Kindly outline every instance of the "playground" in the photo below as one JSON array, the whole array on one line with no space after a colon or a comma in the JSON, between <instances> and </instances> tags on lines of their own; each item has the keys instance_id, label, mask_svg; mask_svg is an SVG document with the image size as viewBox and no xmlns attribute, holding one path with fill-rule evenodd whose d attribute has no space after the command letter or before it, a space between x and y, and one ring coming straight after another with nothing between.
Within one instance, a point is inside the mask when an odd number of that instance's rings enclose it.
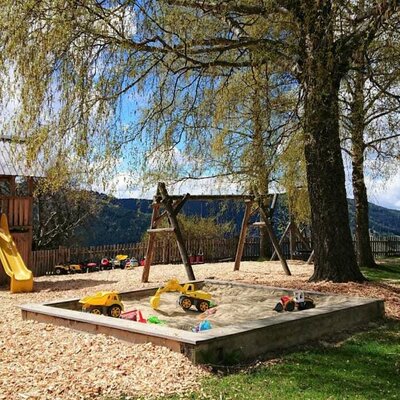
<instances>
[{"instance_id":1,"label":"playground","mask_svg":"<svg viewBox=\"0 0 400 400\"><path fill-rule=\"evenodd\" d=\"M142 267L131 270L112 270L80 275L50 276L35 278L35 292L12 295L5 286L0 292L2 311L0 318L1 349L2 357L0 363L0 386L3 391L0 395L2 399L49 399L92 398L96 396L115 399L122 394L133 396L160 396L176 393L186 393L198 390L209 372L191 364L185 356L163 347L146 344L130 344L105 335L94 335L55 325L22 320L19 305L30 303L41 303L71 298L79 298L101 290L115 290L120 292L152 286L161 285L173 275L181 281L188 280L183 265L153 266L149 283L141 283ZM243 283L259 284L341 294L348 296L361 296L384 299L387 317L400 318L400 299L398 283L371 282L363 284L306 283L313 267L298 261L289 261L292 276L284 275L280 263L276 262L243 262L240 271L232 271L232 263L206 264L195 266L196 278L203 279L211 277Z\"/></svg>"}]
</instances>

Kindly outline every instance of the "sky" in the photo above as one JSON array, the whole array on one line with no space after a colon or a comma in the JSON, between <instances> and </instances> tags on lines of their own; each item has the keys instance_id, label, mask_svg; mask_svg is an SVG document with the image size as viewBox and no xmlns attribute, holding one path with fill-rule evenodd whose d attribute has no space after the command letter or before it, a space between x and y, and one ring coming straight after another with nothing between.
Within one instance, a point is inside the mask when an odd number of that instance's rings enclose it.
<instances>
[{"instance_id":1,"label":"sky","mask_svg":"<svg viewBox=\"0 0 400 400\"><path fill-rule=\"evenodd\" d=\"M387 182L382 183L372 180L368 180L367 185L369 196L369 200L370 202L387 208L400 210L400 171L399 171L391 177Z\"/></svg>"}]
</instances>

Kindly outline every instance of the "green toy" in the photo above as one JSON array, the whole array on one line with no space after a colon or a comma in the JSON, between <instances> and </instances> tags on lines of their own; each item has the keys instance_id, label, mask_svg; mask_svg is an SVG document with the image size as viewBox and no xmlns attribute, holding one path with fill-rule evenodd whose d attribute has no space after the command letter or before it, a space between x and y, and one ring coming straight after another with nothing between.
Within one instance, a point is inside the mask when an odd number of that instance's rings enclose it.
<instances>
[{"instance_id":1,"label":"green toy","mask_svg":"<svg viewBox=\"0 0 400 400\"><path fill-rule=\"evenodd\" d=\"M149 316L147 320L148 323L156 324L160 324L161 325L166 323L165 321L161 320L156 316Z\"/></svg>"}]
</instances>

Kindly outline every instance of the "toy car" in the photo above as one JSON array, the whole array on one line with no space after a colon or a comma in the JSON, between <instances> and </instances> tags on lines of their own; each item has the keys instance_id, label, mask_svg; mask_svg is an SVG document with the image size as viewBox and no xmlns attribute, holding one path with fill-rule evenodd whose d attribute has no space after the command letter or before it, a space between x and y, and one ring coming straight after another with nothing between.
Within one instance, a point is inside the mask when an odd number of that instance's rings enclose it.
<instances>
[{"instance_id":1,"label":"toy car","mask_svg":"<svg viewBox=\"0 0 400 400\"><path fill-rule=\"evenodd\" d=\"M95 262L84 262L81 264L81 268L83 272L94 272L99 270L98 264Z\"/></svg>"},{"instance_id":2,"label":"toy car","mask_svg":"<svg viewBox=\"0 0 400 400\"><path fill-rule=\"evenodd\" d=\"M106 315L117 318L119 318L124 308L123 304L120 300L118 293L113 291L106 291L102 292L98 292L91 296L87 296L79 300L79 303L83 304L82 311L87 312L94 314L101 315L101 314Z\"/></svg>"},{"instance_id":3,"label":"toy car","mask_svg":"<svg viewBox=\"0 0 400 400\"><path fill-rule=\"evenodd\" d=\"M100 265L100 269L105 270L113 269L115 268L119 268L124 269L127 261L128 261L128 255L118 255L114 258L110 259L105 257L101 259Z\"/></svg>"},{"instance_id":4,"label":"toy car","mask_svg":"<svg viewBox=\"0 0 400 400\"><path fill-rule=\"evenodd\" d=\"M124 269L127 261L128 261L128 255L117 255L113 260L112 258L111 262L114 268L116 267L119 268Z\"/></svg>"},{"instance_id":5,"label":"toy car","mask_svg":"<svg viewBox=\"0 0 400 400\"><path fill-rule=\"evenodd\" d=\"M57 275L68 274L70 271L70 269L68 265L64 264L59 264L55 266L54 267L54 273Z\"/></svg>"},{"instance_id":6,"label":"toy car","mask_svg":"<svg viewBox=\"0 0 400 400\"><path fill-rule=\"evenodd\" d=\"M100 270L107 270L112 268L112 266L110 260L107 258L105 257L101 259L100 264Z\"/></svg>"},{"instance_id":7,"label":"toy car","mask_svg":"<svg viewBox=\"0 0 400 400\"><path fill-rule=\"evenodd\" d=\"M139 265L138 261L137 259L133 257L133 258L128 259L125 264L125 269L131 269L135 267L138 267Z\"/></svg>"},{"instance_id":8,"label":"toy car","mask_svg":"<svg viewBox=\"0 0 400 400\"><path fill-rule=\"evenodd\" d=\"M54 273L57 275L59 275L71 273L75 273L82 272L82 268L81 268L80 264L72 264L66 263L64 264L59 264L54 267Z\"/></svg>"}]
</instances>

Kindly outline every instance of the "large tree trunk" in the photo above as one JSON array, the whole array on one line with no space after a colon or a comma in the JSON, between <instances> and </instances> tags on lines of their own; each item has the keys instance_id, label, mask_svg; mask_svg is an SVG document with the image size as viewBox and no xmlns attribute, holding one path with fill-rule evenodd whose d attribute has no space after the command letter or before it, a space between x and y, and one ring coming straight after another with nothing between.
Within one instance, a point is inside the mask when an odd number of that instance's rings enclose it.
<instances>
[{"instance_id":1,"label":"large tree trunk","mask_svg":"<svg viewBox=\"0 0 400 400\"><path fill-rule=\"evenodd\" d=\"M360 267L375 267L376 265L373 255L369 235L369 221L367 192L364 180L363 163L353 152L353 167L352 176L355 207L355 221L356 243L356 248L357 260Z\"/></svg>"},{"instance_id":2,"label":"large tree trunk","mask_svg":"<svg viewBox=\"0 0 400 400\"><path fill-rule=\"evenodd\" d=\"M354 80L353 97L351 105L351 114L350 118L351 122L352 154L352 179L355 209L356 254L358 263L360 267L375 267L376 265L372 251L369 234L369 220L367 191L364 176L364 149L365 151L364 134L365 108L364 107L364 86L365 80L363 71L364 61L364 56L361 50L357 54L358 71L355 72Z\"/></svg>"},{"instance_id":3,"label":"large tree trunk","mask_svg":"<svg viewBox=\"0 0 400 400\"><path fill-rule=\"evenodd\" d=\"M312 237L315 252L314 263L314 273L310 279L311 281L330 280L336 282L360 281L364 279L357 265L350 231L345 184L345 177L339 137L338 106L338 92L342 75L335 54L330 4L326 1L325 5L315 5L314 11L308 11L310 16L305 25L307 41L305 43L305 57L303 86L305 91L305 111L304 120L305 142L305 155L307 166L307 178L311 209Z\"/></svg>"}]
</instances>

